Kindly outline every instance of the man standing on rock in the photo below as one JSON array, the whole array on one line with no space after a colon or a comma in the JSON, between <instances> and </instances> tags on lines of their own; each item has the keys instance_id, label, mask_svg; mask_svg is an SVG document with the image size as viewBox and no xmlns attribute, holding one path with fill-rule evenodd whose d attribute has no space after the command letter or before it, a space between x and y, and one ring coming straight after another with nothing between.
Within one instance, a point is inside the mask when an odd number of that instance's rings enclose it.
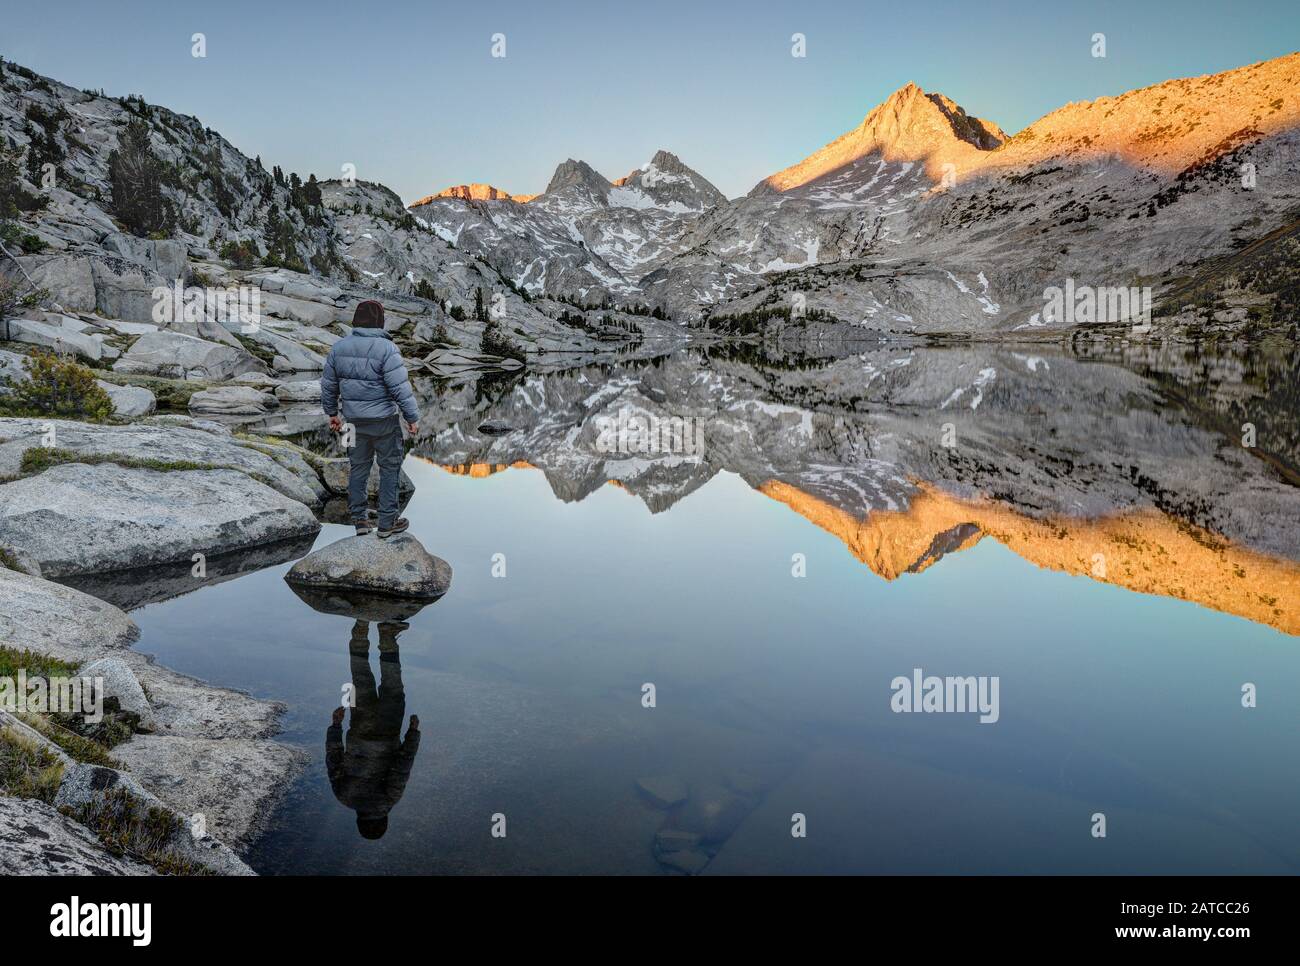
<instances>
[{"instance_id":1,"label":"man standing on rock","mask_svg":"<svg viewBox=\"0 0 1300 966\"><path fill-rule=\"evenodd\" d=\"M384 310L380 302L366 299L355 308L352 333L335 343L328 354L321 379L322 405L333 431L342 432L345 422L353 427L355 439L349 450L350 470L348 493L350 514L358 536L368 534L373 528L368 517L368 483L373 461L379 464L378 535L381 540L409 529L409 520L398 517L398 487L404 453L399 411L411 435L418 433L418 409L401 354L384 329Z\"/></svg>"}]
</instances>

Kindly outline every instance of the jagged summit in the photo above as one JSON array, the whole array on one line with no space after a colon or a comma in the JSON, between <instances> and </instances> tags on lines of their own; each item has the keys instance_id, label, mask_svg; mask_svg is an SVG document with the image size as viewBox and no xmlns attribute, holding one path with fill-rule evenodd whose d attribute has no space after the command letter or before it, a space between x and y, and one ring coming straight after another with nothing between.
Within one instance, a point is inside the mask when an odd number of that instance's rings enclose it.
<instances>
[{"instance_id":1,"label":"jagged summit","mask_svg":"<svg viewBox=\"0 0 1300 966\"><path fill-rule=\"evenodd\" d=\"M471 183L450 186L435 194L419 199L413 205L422 205L438 199L447 198L458 198L464 200L501 200L525 203L535 198L537 194L515 195L487 183Z\"/></svg>"},{"instance_id":2,"label":"jagged summit","mask_svg":"<svg viewBox=\"0 0 1300 966\"><path fill-rule=\"evenodd\" d=\"M858 127L830 143L801 162L768 177L755 188L753 194L760 194L770 190L783 191L805 184L873 153L888 161L920 161L926 164L927 170L938 171L943 164L952 163L961 168L968 167L972 155L993 150L1006 141L1006 135L996 124L970 115L948 97L939 93L927 93L915 83L909 82L868 113Z\"/></svg>"},{"instance_id":3,"label":"jagged summit","mask_svg":"<svg viewBox=\"0 0 1300 966\"><path fill-rule=\"evenodd\" d=\"M559 164L545 190L544 194L551 195L567 187L579 185L603 196L612 187L611 183L584 161L576 160L570 158Z\"/></svg>"},{"instance_id":4,"label":"jagged summit","mask_svg":"<svg viewBox=\"0 0 1300 966\"><path fill-rule=\"evenodd\" d=\"M725 197L715 186L669 151L659 149L649 162L616 181L609 181L585 162L568 159L558 166L543 196L545 205L558 204L562 206L577 204L599 207L641 209L658 209L675 215L698 214L726 201Z\"/></svg>"},{"instance_id":5,"label":"jagged summit","mask_svg":"<svg viewBox=\"0 0 1300 966\"><path fill-rule=\"evenodd\" d=\"M993 150L1007 140L1007 135L996 123L969 115L958 105L941 93L935 92L924 95L948 116L954 131L963 139L983 150Z\"/></svg>"},{"instance_id":6,"label":"jagged summit","mask_svg":"<svg viewBox=\"0 0 1300 966\"><path fill-rule=\"evenodd\" d=\"M654 206L683 213L699 212L726 202L726 197L708 180L685 164L673 153L660 148L649 162L613 183L615 187L642 192ZM610 203L616 203L615 197Z\"/></svg>"}]
</instances>

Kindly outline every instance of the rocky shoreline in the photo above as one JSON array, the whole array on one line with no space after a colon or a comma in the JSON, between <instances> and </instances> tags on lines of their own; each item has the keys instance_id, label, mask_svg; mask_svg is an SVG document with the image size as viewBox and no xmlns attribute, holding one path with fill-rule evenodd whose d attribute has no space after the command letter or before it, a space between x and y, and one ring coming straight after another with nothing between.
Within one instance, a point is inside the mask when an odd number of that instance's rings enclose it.
<instances>
[{"instance_id":1,"label":"rocky shoreline","mask_svg":"<svg viewBox=\"0 0 1300 966\"><path fill-rule=\"evenodd\" d=\"M124 610L171 598L295 558L304 594L377 593L412 599L415 610L447 591L451 569L408 536L385 544L351 537L309 555L323 519L336 515L347 483L346 458L321 455L275 437L246 434L211 420L166 413L113 422L0 416L0 599L0 659L22 667L52 663L78 676L103 677L106 707L129 716L130 736L103 748L48 722L60 716L0 712L0 755L31 760L26 775L53 773L41 798L5 786L15 772L0 770L0 841L15 847L0 851L0 873L7 874L253 874L243 859L306 762L307 752L275 740L286 705L210 684L162 666L134 648L140 629ZM149 839L149 852L121 843L118 824L136 814L135 827L160 821L167 834ZM400 490L406 500L415 488L403 472Z\"/></svg>"},{"instance_id":2,"label":"rocky shoreline","mask_svg":"<svg viewBox=\"0 0 1300 966\"><path fill-rule=\"evenodd\" d=\"M0 712L0 733L35 745L64 768L53 808L19 798L0 797L0 841L48 838L67 847L6 849L0 857L4 873L140 872L142 867L101 844L99 853L69 814L121 797L174 816L179 831L166 851L196 869L229 874L250 874L242 859L306 760L305 752L274 740L285 706L175 673L132 647L140 632L134 621L115 604L51 578L77 583L130 606L171 597L307 551L321 526L316 514L331 494L324 477L293 448L272 441L240 440L225 426L181 416L153 417L121 426L66 420L0 419L0 472L10 481L0 485L0 596L7 602L0 620L0 647L75 667L78 674L105 675L106 697L128 704L141 721L129 739L108 749L115 767L78 761L20 716ZM123 574L146 575L142 581L123 580ZM203 830L201 839L190 834L191 824Z\"/></svg>"},{"instance_id":3,"label":"rocky shoreline","mask_svg":"<svg viewBox=\"0 0 1300 966\"><path fill-rule=\"evenodd\" d=\"M169 849L205 868L227 874L251 874L239 857L264 829L272 811L306 759L301 751L272 740L286 706L206 683L163 667L131 647L140 632L132 619L117 607L66 586L6 568L0 568L0 592L7 604L0 622L0 644L68 664L89 678L103 677L105 697L131 707L142 719L137 733L109 751L118 768L74 760L20 717L0 710L0 730L11 736L16 733L38 745L64 766L55 804L84 808L120 789L149 808L167 808L186 830ZM0 864L6 874L93 871L93 863L73 868L36 861L24 852L0 853ZM28 830L67 825L66 815L44 813L49 822L36 821L33 810L19 807L4 797L5 813L22 816ZM187 830L197 822L204 835L199 839ZM0 817L0 840L7 820Z\"/></svg>"}]
</instances>

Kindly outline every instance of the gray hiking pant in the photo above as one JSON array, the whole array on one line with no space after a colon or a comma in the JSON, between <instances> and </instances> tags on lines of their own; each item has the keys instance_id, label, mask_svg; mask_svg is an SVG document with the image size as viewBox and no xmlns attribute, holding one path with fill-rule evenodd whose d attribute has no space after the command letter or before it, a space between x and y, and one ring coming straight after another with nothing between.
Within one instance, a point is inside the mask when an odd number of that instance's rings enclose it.
<instances>
[{"instance_id":1,"label":"gray hiking pant","mask_svg":"<svg viewBox=\"0 0 1300 966\"><path fill-rule=\"evenodd\" d=\"M400 473L404 455L402 434L398 415L376 420L357 420L353 422L356 432L354 445L350 451L350 471L348 493L350 514L353 521L362 520L367 517L368 503L367 488L373 462L378 462L380 475L378 491L378 523L381 528L388 529L396 521L398 514L398 492Z\"/></svg>"}]
</instances>

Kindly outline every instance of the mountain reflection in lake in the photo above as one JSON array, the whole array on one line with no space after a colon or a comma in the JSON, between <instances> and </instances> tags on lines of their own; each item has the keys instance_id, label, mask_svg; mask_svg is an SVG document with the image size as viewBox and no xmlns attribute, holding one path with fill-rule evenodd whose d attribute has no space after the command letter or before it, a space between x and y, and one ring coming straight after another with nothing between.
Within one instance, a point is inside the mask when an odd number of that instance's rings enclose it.
<instances>
[{"instance_id":1,"label":"mountain reflection in lake","mask_svg":"<svg viewBox=\"0 0 1300 966\"><path fill-rule=\"evenodd\" d=\"M136 611L145 649L177 669L289 704L284 737L315 756L250 859L264 873L571 872L1295 872L1300 867L1297 679L1300 675L1300 560L1295 356L1216 358L1180 350L887 347L814 359L735 345L664 358L457 385L421 376L424 435L405 464L418 490L406 510L414 534L456 570L450 594L415 614L362 613L300 600L282 580L284 562ZM893 713L891 681L923 673L998 678L1000 715ZM345 686L369 687L379 672L368 713L385 759L358 764L361 809L336 797L331 718ZM611 448L609 427L691 419L704 440L699 452L639 452L633 439ZM357 617L390 627L362 658ZM1258 707L1243 708L1242 687L1258 687ZM351 532L327 524L317 546ZM807 837L791 836L794 814L806 816ZM1106 838L1091 835L1096 812L1106 814Z\"/></svg>"}]
</instances>

